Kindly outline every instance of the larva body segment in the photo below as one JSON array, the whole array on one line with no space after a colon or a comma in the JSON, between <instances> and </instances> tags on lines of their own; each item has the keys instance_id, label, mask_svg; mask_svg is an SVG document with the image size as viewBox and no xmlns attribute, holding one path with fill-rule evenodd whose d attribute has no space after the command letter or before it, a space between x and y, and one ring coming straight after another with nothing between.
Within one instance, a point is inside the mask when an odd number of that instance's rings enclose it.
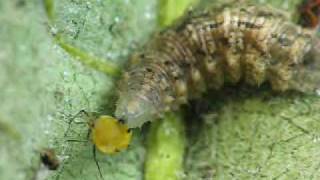
<instances>
[{"instance_id":1,"label":"larva body segment","mask_svg":"<svg viewBox=\"0 0 320 180\"><path fill-rule=\"evenodd\" d=\"M139 127L146 122L162 115L165 111L174 110L191 98L197 98L205 91L212 88L219 89L226 83L237 83L242 81L256 87L265 82L269 82L273 90L282 91L289 89L296 88L299 73L304 72L303 68L304 56L309 53L312 48L312 32L302 28L290 22L285 15L271 9L249 5L244 6L221 8L218 12L215 8L189 13L177 24L158 34L148 43L144 47L142 51L132 56L128 69L120 84L119 98L115 114L117 118L125 120L130 128Z\"/></svg>"}]
</instances>

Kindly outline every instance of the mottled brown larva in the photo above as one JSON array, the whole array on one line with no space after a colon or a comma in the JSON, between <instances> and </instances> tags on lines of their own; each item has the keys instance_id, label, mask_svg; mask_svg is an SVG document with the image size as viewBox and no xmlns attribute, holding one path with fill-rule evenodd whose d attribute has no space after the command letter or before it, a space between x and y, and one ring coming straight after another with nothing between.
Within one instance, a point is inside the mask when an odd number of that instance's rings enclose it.
<instances>
[{"instance_id":1,"label":"mottled brown larva","mask_svg":"<svg viewBox=\"0 0 320 180\"><path fill-rule=\"evenodd\" d=\"M313 32L290 22L286 15L272 8L247 5L236 4L232 7L210 8L188 13L173 26L155 35L151 41L144 46L142 51L132 56L131 63L120 84L119 98L115 114L117 118L125 120L129 127L139 127L146 122L154 119L165 111L174 110L191 98L198 98L202 92L207 91L213 88L219 89L226 83L234 84L242 81L254 86L258 86L265 82L269 82L273 90L280 91L291 89L306 91L312 91L317 87L320 77L311 78L307 76L318 65L320 60L318 56L319 52L312 44L315 42Z\"/></svg>"}]
</instances>

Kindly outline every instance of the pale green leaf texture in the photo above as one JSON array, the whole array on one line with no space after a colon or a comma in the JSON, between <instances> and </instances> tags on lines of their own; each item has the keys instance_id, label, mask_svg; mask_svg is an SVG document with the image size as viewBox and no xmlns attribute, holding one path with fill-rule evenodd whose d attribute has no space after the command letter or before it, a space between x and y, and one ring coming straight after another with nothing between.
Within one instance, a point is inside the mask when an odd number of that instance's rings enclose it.
<instances>
[{"instance_id":1,"label":"pale green leaf texture","mask_svg":"<svg viewBox=\"0 0 320 180\"><path fill-rule=\"evenodd\" d=\"M63 180L73 179L84 180L99 178L98 170L92 157L92 144L88 142L65 142L70 139L86 140L87 128L86 124L73 123L69 132L65 135L68 125L68 120L82 109L87 111L108 114L112 112L109 107L113 107L115 102L110 89L114 87L113 83L107 75L85 66L77 61L57 44L52 36L59 33L66 43L78 48L84 53L119 64L124 62L129 51L147 39L149 34L155 25L155 2L148 0L131 1L95 0L55 0L52 15L55 19L48 23L43 1L37 0L28 1L22 0L16 0L10 1L0 0L0 133L0 179L7 180L35 179L37 175L41 179L45 178L46 171L39 168L39 150L46 147L53 148L63 161L60 168L55 172L49 172L50 179L59 178ZM143 174L144 150L141 136L138 132L128 151L120 153L116 156L97 155L105 179L141 179ZM75 119L79 122L86 120L82 117Z\"/></svg>"}]
</instances>

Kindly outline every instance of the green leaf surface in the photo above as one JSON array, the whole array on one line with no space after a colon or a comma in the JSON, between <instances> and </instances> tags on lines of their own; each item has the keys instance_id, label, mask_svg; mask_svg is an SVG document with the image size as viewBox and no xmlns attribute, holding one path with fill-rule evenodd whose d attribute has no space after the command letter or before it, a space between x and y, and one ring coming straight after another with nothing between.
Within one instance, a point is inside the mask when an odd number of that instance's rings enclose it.
<instances>
[{"instance_id":1,"label":"green leaf surface","mask_svg":"<svg viewBox=\"0 0 320 180\"><path fill-rule=\"evenodd\" d=\"M0 0L0 7L0 101L0 150L1 154L0 163L0 179L48 179L99 179L99 174L92 155L92 143L88 142L70 142L66 140L85 140L88 128L85 124L78 124L86 120L82 117L76 118L77 123L72 124L70 130L66 133L69 120L77 113L83 109L89 112L97 112L103 114L110 114L114 105L114 95L111 90L114 86L114 81L103 73L83 65L56 43L54 36L58 31L65 43L74 47L83 54L94 57L121 65L126 59L127 54L147 39L156 22L154 12L155 2L150 0L132 1L75 1L55 0L51 7L51 12L47 13L48 5L43 1L32 1L16 0L10 1ZM144 147L142 143L142 138L137 131L132 144L128 151L112 156L98 154L98 159L105 179L141 179L144 159ZM39 156L39 150L49 147L54 149L61 160L61 167L56 171L50 172L40 167ZM47 14L51 14L51 20L47 20Z\"/></svg>"}]
</instances>

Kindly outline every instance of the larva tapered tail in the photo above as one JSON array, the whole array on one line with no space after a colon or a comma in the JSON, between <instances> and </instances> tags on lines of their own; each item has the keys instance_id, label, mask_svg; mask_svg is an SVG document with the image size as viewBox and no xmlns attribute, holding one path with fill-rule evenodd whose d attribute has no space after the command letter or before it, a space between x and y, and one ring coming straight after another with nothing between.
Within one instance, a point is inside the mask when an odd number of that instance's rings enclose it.
<instances>
[{"instance_id":1,"label":"larva tapered tail","mask_svg":"<svg viewBox=\"0 0 320 180\"><path fill-rule=\"evenodd\" d=\"M175 109L191 98L199 97L203 91L207 91L213 88L219 89L226 83L237 83L242 81L256 87L265 82L269 82L273 90L282 91L289 89L295 89L309 91L314 89L320 77L308 78L308 73L313 72L320 59L316 59L313 36L312 32L290 22L284 15L270 8L247 5L243 6L215 9L210 9L189 13L175 25L158 34L148 43L144 47L142 51L133 55L129 66L120 84L119 98L115 114L117 118L125 120L130 127L139 127L144 123L153 119L165 111Z\"/></svg>"}]
</instances>

